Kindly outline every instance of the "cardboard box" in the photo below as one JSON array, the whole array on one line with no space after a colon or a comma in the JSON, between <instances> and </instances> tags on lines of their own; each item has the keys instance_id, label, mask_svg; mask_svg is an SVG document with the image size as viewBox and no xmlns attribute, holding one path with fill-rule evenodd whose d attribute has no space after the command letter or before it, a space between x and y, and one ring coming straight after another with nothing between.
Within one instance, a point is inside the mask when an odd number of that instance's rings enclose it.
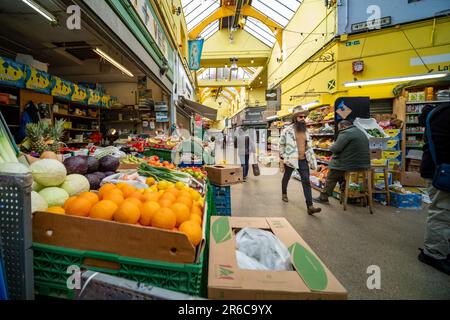
<instances>
[{"instance_id":1,"label":"cardboard box","mask_svg":"<svg viewBox=\"0 0 450 320\"><path fill-rule=\"evenodd\" d=\"M381 165L388 166L388 160L386 159L371 159L371 164L374 165Z\"/></svg>"},{"instance_id":2,"label":"cardboard box","mask_svg":"<svg viewBox=\"0 0 450 320\"><path fill-rule=\"evenodd\" d=\"M410 166L419 166L420 168L422 160L414 159L409 159L408 162Z\"/></svg>"},{"instance_id":3,"label":"cardboard box","mask_svg":"<svg viewBox=\"0 0 450 320\"><path fill-rule=\"evenodd\" d=\"M386 151L396 151L401 150L401 144L400 140L389 140L387 143L387 147Z\"/></svg>"},{"instance_id":4,"label":"cardboard box","mask_svg":"<svg viewBox=\"0 0 450 320\"><path fill-rule=\"evenodd\" d=\"M138 169L140 165L138 164L123 164L121 163L118 168L119 171L124 170L136 170Z\"/></svg>"},{"instance_id":5,"label":"cardboard box","mask_svg":"<svg viewBox=\"0 0 450 320\"><path fill-rule=\"evenodd\" d=\"M420 173L420 168L421 168L420 166L408 165L407 169L405 169L409 172L415 172Z\"/></svg>"},{"instance_id":6,"label":"cardboard box","mask_svg":"<svg viewBox=\"0 0 450 320\"><path fill-rule=\"evenodd\" d=\"M381 159L382 155L382 149L370 149L370 159Z\"/></svg>"},{"instance_id":7,"label":"cardboard box","mask_svg":"<svg viewBox=\"0 0 450 320\"><path fill-rule=\"evenodd\" d=\"M388 129L390 130L385 130L385 132L390 138L390 140L401 140L402 138L401 129Z\"/></svg>"},{"instance_id":8,"label":"cardboard box","mask_svg":"<svg viewBox=\"0 0 450 320\"><path fill-rule=\"evenodd\" d=\"M217 217L212 217L209 256L208 299L233 300L267 300L332 299L347 299L347 293L345 289L307 244L293 228L285 218ZM236 247L235 232L245 227L264 229L273 232L290 251L294 269L293 271L259 271L239 269L237 263L235 251Z\"/></svg>"},{"instance_id":9,"label":"cardboard box","mask_svg":"<svg viewBox=\"0 0 450 320\"><path fill-rule=\"evenodd\" d=\"M36 212L33 217L33 242L55 246L90 251L109 253L127 257L177 263L198 263L205 244L205 227L206 219L204 219L202 242L196 248L191 244L186 235L180 232L174 232L157 228L134 225L76 216L60 215L44 212ZM98 262L104 264L104 261Z\"/></svg>"},{"instance_id":10,"label":"cardboard box","mask_svg":"<svg viewBox=\"0 0 450 320\"><path fill-rule=\"evenodd\" d=\"M410 187L427 187L427 184L425 180L421 177L419 172L411 172L407 171L403 173L402 173L401 177L401 181L400 181L403 186Z\"/></svg>"},{"instance_id":11,"label":"cardboard box","mask_svg":"<svg viewBox=\"0 0 450 320\"><path fill-rule=\"evenodd\" d=\"M383 151L382 153L382 157L383 159L387 159L390 161L401 161L402 159L402 152L400 151Z\"/></svg>"},{"instance_id":12,"label":"cardboard box","mask_svg":"<svg viewBox=\"0 0 450 320\"><path fill-rule=\"evenodd\" d=\"M219 186L226 186L243 182L243 170L241 166L225 165L211 165L209 166L205 166L206 171L209 179L212 184Z\"/></svg>"}]
</instances>

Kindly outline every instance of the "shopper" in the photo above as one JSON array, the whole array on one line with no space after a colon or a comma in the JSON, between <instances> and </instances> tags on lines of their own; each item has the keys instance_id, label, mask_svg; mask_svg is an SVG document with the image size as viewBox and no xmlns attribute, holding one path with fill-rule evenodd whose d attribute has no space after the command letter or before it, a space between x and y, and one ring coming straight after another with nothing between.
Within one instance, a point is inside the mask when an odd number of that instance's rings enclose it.
<instances>
[{"instance_id":1,"label":"shopper","mask_svg":"<svg viewBox=\"0 0 450 320\"><path fill-rule=\"evenodd\" d=\"M429 187L428 192L432 202L428 209L428 215L425 234L424 247L419 254L418 259L422 262L427 264L449 275L450 275L450 239L450 193L445 191L436 189L432 184L432 180L435 174L436 166L430 151L430 144L427 137L428 130L431 130L431 135L435 151L436 159L438 164L446 163L450 163L450 104L446 103L439 106L433 112L429 120L431 125L426 127L426 120L429 114L435 108L430 105L425 106L419 119L419 124L427 129L424 138L425 144L423 148L423 155L421 165L421 176L427 180Z\"/></svg>"},{"instance_id":2,"label":"shopper","mask_svg":"<svg viewBox=\"0 0 450 320\"><path fill-rule=\"evenodd\" d=\"M338 131L339 131L337 139L330 148L333 154L329 166L329 174L328 172L325 192L321 192L320 196L314 199L316 202L323 203L329 203L328 197L332 195L335 187L337 183L345 183L345 172L368 169L371 167L370 157L369 142L367 136L359 129L350 122L351 121L343 120L338 123Z\"/></svg>"},{"instance_id":3,"label":"shopper","mask_svg":"<svg viewBox=\"0 0 450 320\"><path fill-rule=\"evenodd\" d=\"M244 127L243 129L239 128L235 134L235 149L237 149L237 153L239 158L240 163L243 169L243 177L245 183L247 180L249 169L250 159L250 155L254 154L256 150L252 132L252 130Z\"/></svg>"},{"instance_id":4,"label":"shopper","mask_svg":"<svg viewBox=\"0 0 450 320\"><path fill-rule=\"evenodd\" d=\"M282 131L280 139L280 163L284 172L282 180L282 200L288 203L287 190L289 181L294 170L298 170L300 176L307 207L307 211L310 216L321 211L321 208L315 208L313 205L312 192L310 182L310 169L316 169L317 165L313 149L312 148L312 142L307 130L306 121L307 111L301 111L294 114L292 124L290 125Z\"/></svg>"}]
</instances>

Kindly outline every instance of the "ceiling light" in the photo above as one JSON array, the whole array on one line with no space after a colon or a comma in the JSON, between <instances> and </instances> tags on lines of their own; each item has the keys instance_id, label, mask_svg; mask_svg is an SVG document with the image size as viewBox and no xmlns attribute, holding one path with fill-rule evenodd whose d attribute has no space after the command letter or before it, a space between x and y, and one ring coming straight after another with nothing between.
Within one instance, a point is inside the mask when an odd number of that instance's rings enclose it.
<instances>
[{"instance_id":1,"label":"ceiling light","mask_svg":"<svg viewBox=\"0 0 450 320\"><path fill-rule=\"evenodd\" d=\"M251 63L252 64L254 64L254 60L252 58Z\"/></svg>"},{"instance_id":2,"label":"ceiling light","mask_svg":"<svg viewBox=\"0 0 450 320\"><path fill-rule=\"evenodd\" d=\"M316 105L320 103L317 99L316 101L311 102L304 105L302 105L302 109L305 110L309 109L311 107Z\"/></svg>"},{"instance_id":3,"label":"ceiling light","mask_svg":"<svg viewBox=\"0 0 450 320\"><path fill-rule=\"evenodd\" d=\"M228 67L228 65L226 63L224 67L225 67L226 70Z\"/></svg>"},{"instance_id":4,"label":"ceiling light","mask_svg":"<svg viewBox=\"0 0 450 320\"><path fill-rule=\"evenodd\" d=\"M344 87L348 87L363 86L368 85L385 84L397 82L401 82L419 80L432 79L441 78L447 76L447 73L432 73L430 74L415 75L407 76L397 77L368 80L364 80L344 83Z\"/></svg>"},{"instance_id":5,"label":"ceiling light","mask_svg":"<svg viewBox=\"0 0 450 320\"><path fill-rule=\"evenodd\" d=\"M131 77L135 77L134 76L132 73L119 63L117 62L101 50L98 48L94 49L94 51L100 56L109 62L121 71L127 75Z\"/></svg>"},{"instance_id":6,"label":"ceiling light","mask_svg":"<svg viewBox=\"0 0 450 320\"><path fill-rule=\"evenodd\" d=\"M33 9L40 14L45 18L51 22L57 22L57 21L56 17L43 8L43 7L36 3L32 0L22 0L22 1Z\"/></svg>"},{"instance_id":7,"label":"ceiling light","mask_svg":"<svg viewBox=\"0 0 450 320\"><path fill-rule=\"evenodd\" d=\"M266 118L266 120L273 120L278 118L278 117L276 114L275 116L271 116Z\"/></svg>"}]
</instances>

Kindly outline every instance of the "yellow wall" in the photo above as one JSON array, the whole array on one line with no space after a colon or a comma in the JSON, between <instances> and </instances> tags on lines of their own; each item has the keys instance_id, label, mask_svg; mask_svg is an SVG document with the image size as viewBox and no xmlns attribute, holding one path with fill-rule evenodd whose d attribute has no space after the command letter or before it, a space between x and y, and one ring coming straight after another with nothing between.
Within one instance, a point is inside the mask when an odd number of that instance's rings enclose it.
<instances>
[{"instance_id":1,"label":"yellow wall","mask_svg":"<svg viewBox=\"0 0 450 320\"><path fill-rule=\"evenodd\" d=\"M253 88L253 90L246 90L246 93L247 105L253 106L258 103L260 107L261 106L265 106L266 105L265 96L266 89L264 88Z\"/></svg>"},{"instance_id":2,"label":"yellow wall","mask_svg":"<svg viewBox=\"0 0 450 320\"><path fill-rule=\"evenodd\" d=\"M286 77L307 60L312 55L333 38L336 31L336 8L327 9L324 5L324 1L310 0L304 0L296 13L286 27L283 33L283 46L282 51L276 43L272 52L268 65L268 86L269 88L278 83ZM304 32L303 37L299 32ZM282 58L281 62L276 60Z\"/></svg>"}]
</instances>

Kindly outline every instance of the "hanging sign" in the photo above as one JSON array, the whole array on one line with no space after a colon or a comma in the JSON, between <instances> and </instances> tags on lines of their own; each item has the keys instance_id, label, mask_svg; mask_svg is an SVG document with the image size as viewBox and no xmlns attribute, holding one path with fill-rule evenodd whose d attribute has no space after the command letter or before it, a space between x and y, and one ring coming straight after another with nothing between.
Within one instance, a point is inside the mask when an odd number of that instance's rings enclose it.
<instances>
[{"instance_id":1,"label":"hanging sign","mask_svg":"<svg viewBox=\"0 0 450 320\"><path fill-rule=\"evenodd\" d=\"M21 88L25 87L25 66L21 64L7 58L0 57L0 84L12 86Z\"/></svg>"},{"instance_id":2,"label":"hanging sign","mask_svg":"<svg viewBox=\"0 0 450 320\"><path fill-rule=\"evenodd\" d=\"M156 122L169 122L168 115L168 113L164 112L156 112Z\"/></svg>"},{"instance_id":3,"label":"hanging sign","mask_svg":"<svg viewBox=\"0 0 450 320\"><path fill-rule=\"evenodd\" d=\"M55 76L52 76L52 88L51 95L62 99L70 101L71 99L72 94L73 90L73 85L71 82L67 81Z\"/></svg>"},{"instance_id":4,"label":"hanging sign","mask_svg":"<svg viewBox=\"0 0 450 320\"><path fill-rule=\"evenodd\" d=\"M89 89L88 90L89 94L88 105L95 106L100 106L102 102L101 100L102 98L101 94L97 90Z\"/></svg>"},{"instance_id":5,"label":"hanging sign","mask_svg":"<svg viewBox=\"0 0 450 320\"><path fill-rule=\"evenodd\" d=\"M204 42L203 38L199 40L189 40L188 44L189 52L189 66L190 70L199 70L200 68L200 64L203 47Z\"/></svg>"},{"instance_id":6,"label":"hanging sign","mask_svg":"<svg viewBox=\"0 0 450 320\"><path fill-rule=\"evenodd\" d=\"M73 87L72 101L74 102L78 102L83 104L87 104L88 102L89 97L89 93L87 89L83 87L76 84L74 84Z\"/></svg>"},{"instance_id":7,"label":"hanging sign","mask_svg":"<svg viewBox=\"0 0 450 320\"><path fill-rule=\"evenodd\" d=\"M53 84L51 75L43 71L37 69L33 67L26 65L25 68L26 77L25 80L25 88L38 92L46 94L51 94Z\"/></svg>"}]
</instances>

